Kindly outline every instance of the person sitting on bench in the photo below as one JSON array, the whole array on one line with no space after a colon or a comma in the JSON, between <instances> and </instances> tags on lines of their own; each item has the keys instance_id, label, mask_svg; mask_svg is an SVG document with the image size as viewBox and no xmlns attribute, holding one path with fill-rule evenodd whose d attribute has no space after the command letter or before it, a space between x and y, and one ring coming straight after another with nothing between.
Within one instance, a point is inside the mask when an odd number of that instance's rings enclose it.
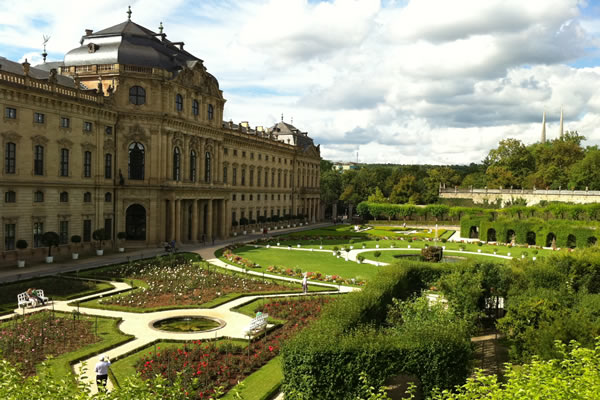
<instances>
[{"instance_id":1,"label":"person sitting on bench","mask_svg":"<svg viewBox=\"0 0 600 400\"><path fill-rule=\"evenodd\" d=\"M34 288L29 288L26 292L27 296L35 301L35 305L37 308L37 306L40 302L42 305L46 305L45 304L44 300L39 297L36 293L36 289Z\"/></svg>"}]
</instances>

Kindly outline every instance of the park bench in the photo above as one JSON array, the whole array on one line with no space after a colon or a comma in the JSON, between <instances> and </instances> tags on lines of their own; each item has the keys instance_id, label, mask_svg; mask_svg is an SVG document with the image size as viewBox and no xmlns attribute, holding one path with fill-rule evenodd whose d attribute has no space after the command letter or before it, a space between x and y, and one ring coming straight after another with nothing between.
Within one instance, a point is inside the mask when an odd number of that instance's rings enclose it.
<instances>
[{"instance_id":1,"label":"park bench","mask_svg":"<svg viewBox=\"0 0 600 400\"><path fill-rule=\"evenodd\" d=\"M19 308L24 307L22 308L29 307L35 307L36 305L36 300L32 298L29 297L26 292L25 292L18 294L18 306ZM36 289L34 292L37 296L45 302L48 302L49 298L44 296L44 291L41 289Z\"/></svg>"},{"instance_id":2,"label":"park bench","mask_svg":"<svg viewBox=\"0 0 600 400\"><path fill-rule=\"evenodd\" d=\"M262 314L254 318L253 318L249 325L244 328L244 336L250 336L263 330L267 327L268 314Z\"/></svg>"}]
</instances>

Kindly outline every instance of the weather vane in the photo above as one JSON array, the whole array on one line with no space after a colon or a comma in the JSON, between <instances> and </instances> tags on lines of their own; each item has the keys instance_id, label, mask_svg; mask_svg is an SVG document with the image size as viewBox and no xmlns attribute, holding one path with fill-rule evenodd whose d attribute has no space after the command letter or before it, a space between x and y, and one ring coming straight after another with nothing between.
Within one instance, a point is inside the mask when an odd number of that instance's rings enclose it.
<instances>
[{"instance_id":1,"label":"weather vane","mask_svg":"<svg viewBox=\"0 0 600 400\"><path fill-rule=\"evenodd\" d=\"M126 12L128 15L128 20L131 20L131 16L132 12L131 10L131 6L128 6L128 11Z\"/></svg>"},{"instance_id":2,"label":"weather vane","mask_svg":"<svg viewBox=\"0 0 600 400\"><path fill-rule=\"evenodd\" d=\"M46 50L46 46L50 38L50 36L43 35L43 52L42 54L44 63L46 62L46 58L48 54L47 54Z\"/></svg>"}]
</instances>

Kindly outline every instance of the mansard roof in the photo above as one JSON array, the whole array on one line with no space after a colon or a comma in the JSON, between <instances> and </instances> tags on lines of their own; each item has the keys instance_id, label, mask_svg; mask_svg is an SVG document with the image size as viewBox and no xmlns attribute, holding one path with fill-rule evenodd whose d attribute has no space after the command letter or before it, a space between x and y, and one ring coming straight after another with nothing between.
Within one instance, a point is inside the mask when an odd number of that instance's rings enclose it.
<instances>
[{"instance_id":1,"label":"mansard roof","mask_svg":"<svg viewBox=\"0 0 600 400\"><path fill-rule=\"evenodd\" d=\"M203 61L184 50L183 43L175 43L166 39L166 34L154 32L129 20L117 25L95 32L89 31L81 38L81 46L68 52L65 56L64 62L65 66L104 64L125 64L146 67L161 68L172 72L182 69L194 61Z\"/></svg>"},{"instance_id":2,"label":"mansard roof","mask_svg":"<svg viewBox=\"0 0 600 400\"><path fill-rule=\"evenodd\" d=\"M12 61L0 56L0 70L6 71L15 74L25 76L24 72L23 65L19 63ZM42 80L48 80L50 76L50 67L49 69L37 67L30 67L29 76L35 79ZM63 86L71 87L75 87L74 80L69 77L57 74L54 74L57 83Z\"/></svg>"},{"instance_id":3,"label":"mansard roof","mask_svg":"<svg viewBox=\"0 0 600 400\"><path fill-rule=\"evenodd\" d=\"M313 138L308 137L308 132L301 132L299 129L292 125L282 121L280 121L268 130L268 132L276 136L278 140L303 148L306 148L310 146L314 146Z\"/></svg>"}]
</instances>

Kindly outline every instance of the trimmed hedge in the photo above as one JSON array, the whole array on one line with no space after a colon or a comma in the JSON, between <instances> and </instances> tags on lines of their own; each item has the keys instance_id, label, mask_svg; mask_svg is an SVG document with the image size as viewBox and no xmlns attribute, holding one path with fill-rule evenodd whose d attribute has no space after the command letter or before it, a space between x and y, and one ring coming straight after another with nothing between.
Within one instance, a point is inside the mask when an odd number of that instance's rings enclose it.
<instances>
[{"instance_id":1,"label":"trimmed hedge","mask_svg":"<svg viewBox=\"0 0 600 400\"><path fill-rule=\"evenodd\" d=\"M450 268L446 265L406 261L381 270L363 291L348 294L325 309L320 319L286 343L282 350L284 378L283 389L288 399L351 399L360 385L359 372L366 372L370 382L382 383L385 378L402 372L414 374L421 380L423 390L427 393L435 386L447 388L463 383L468 375L472 352L468 333L451 324L447 328L409 333L395 334L389 329L381 328L393 298L406 299L419 292Z\"/></svg>"}]
</instances>

